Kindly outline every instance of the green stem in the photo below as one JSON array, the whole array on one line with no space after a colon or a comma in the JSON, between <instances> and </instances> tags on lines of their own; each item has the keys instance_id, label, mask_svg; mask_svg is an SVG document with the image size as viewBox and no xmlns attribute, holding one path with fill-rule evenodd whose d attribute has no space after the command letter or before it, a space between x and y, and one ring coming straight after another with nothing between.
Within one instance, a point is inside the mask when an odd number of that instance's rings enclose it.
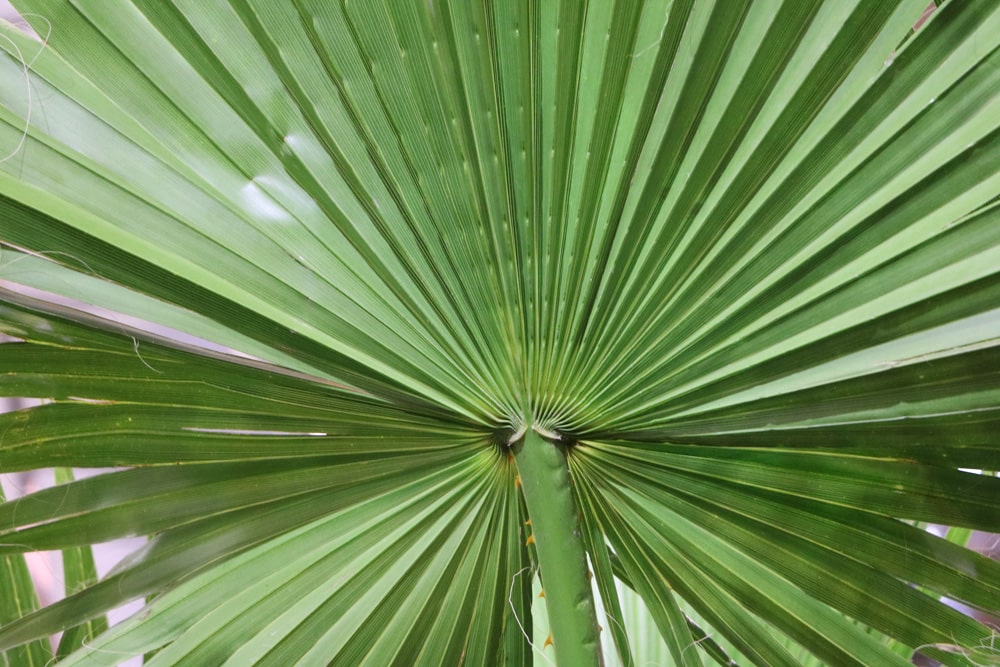
<instances>
[{"instance_id":1,"label":"green stem","mask_svg":"<svg viewBox=\"0 0 1000 667\"><path fill-rule=\"evenodd\" d=\"M514 451L535 543L557 664L571 667L601 666L602 662L595 607L592 595L585 552L564 449L561 445L548 442L530 428L521 442L515 444Z\"/></svg>"}]
</instances>

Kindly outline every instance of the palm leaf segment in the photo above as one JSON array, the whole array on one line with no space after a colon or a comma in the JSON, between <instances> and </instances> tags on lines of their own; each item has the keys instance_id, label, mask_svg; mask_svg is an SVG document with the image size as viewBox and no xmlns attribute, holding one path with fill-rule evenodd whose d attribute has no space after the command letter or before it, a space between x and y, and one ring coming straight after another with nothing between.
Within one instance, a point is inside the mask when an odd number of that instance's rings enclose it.
<instances>
[{"instance_id":1,"label":"palm leaf segment","mask_svg":"<svg viewBox=\"0 0 1000 667\"><path fill-rule=\"evenodd\" d=\"M948 664L968 664L990 631L937 600L944 595L984 611L1000 609L1000 566L913 525L923 521L996 531L1000 483L959 469L998 469L1000 193L1000 5L948 2L913 36L921 2L380 2L135 2L18 2L46 47L7 29L3 34L0 211L2 331L25 342L0 346L3 394L52 399L40 407L0 416L3 471L59 466L129 468L60 486L0 507L2 554L76 547L135 533L154 537L100 583L0 627L0 646L26 645L99 615L125 599L155 595L143 612L71 654L66 664L114 664L124 655L155 651L149 664L517 664L531 662L531 569L536 553L520 483L552 485L527 456L556 451L556 478L595 576L608 658L630 664L641 638L624 632L622 600L637 592L676 663L795 664L800 648L831 664L905 664L916 648ZM543 583L556 585L560 564L539 551ZM148 322L193 334L190 344ZM556 635L557 657L576 656Z\"/></svg>"}]
</instances>

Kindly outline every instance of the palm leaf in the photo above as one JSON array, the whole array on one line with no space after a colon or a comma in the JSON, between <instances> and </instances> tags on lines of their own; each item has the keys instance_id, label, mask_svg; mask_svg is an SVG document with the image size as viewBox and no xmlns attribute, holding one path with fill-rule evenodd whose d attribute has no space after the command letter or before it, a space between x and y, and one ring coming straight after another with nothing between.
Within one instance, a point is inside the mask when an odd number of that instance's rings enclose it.
<instances>
[{"instance_id":1,"label":"palm leaf","mask_svg":"<svg viewBox=\"0 0 1000 667\"><path fill-rule=\"evenodd\" d=\"M69 596L96 583L98 578L93 552L88 546L66 548L62 552L64 595ZM108 626L107 618L101 616L87 621L64 632L59 642L56 653L61 658L80 648L97 635L107 630ZM55 484L66 484L73 481L74 477L71 469L55 468Z\"/></svg>"},{"instance_id":2,"label":"palm leaf","mask_svg":"<svg viewBox=\"0 0 1000 667\"><path fill-rule=\"evenodd\" d=\"M0 584L4 593L0 601L0 623L7 624L36 610L39 604L25 558L20 554L11 554L0 557ZM46 639L39 640L19 645L0 652L0 661L4 666L21 665L33 667L41 667L52 661L52 647ZM4 495L0 488L0 499Z\"/></svg>"},{"instance_id":3,"label":"palm leaf","mask_svg":"<svg viewBox=\"0 0 1000 667\"><path fill-rule=\"evenodd\" d=\"M27 551L64 549L83 588L41 611L25 606L0 618L0 650L34 651L55 632L76 628L57 653L66 664L109 664L144 653L149 664L528 664L552 653L532 640L532 572L540 573L557 661L574 664L655 659L679 664L905 664L918 650L948 665L970 665L988 644L990 630L941 601L949 598L986 612L1000 611L1000 565L917 526L929 521L963 530L1000 531L1000 481L985 473L998 465L1000 300L1000 9L989 3L945 2L916 30L925 2L496 1L486 2L23 2L16 3L46 43L5 27L0 44L0 141L12 154L0 163L0 331L21 341L0 346L0 396L46 398L41 406L0 415L2 469L121 467L0 505L0 557L16 565ZM81 557L90 543L144 534L151 540L98 582ZM104 631L102 613L141 596L148 604L128 621ZM611 641L598 638L597 607Z\"/></svg>"}]
</instances>

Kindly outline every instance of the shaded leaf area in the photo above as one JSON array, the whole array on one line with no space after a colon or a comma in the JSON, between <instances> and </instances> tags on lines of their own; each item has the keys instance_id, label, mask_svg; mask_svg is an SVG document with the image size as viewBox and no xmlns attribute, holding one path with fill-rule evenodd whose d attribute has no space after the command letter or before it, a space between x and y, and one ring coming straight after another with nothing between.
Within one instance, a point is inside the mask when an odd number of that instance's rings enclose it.
<instances>
[{"instance_id":1,"label":"shaded leaf area","mask_svg":"<svg viewBox=\"0 0 1000 667\"><path fill-rule=\"evenodd\" d=\"M890 655L881 640L867 635L845 616L829 613L826 604L912 647L935 643L977 646L989 630L937 600L939 594L982 608L994 608L1000 582L1000 564L891 517L927 519L927 507L951 507L946 522L975 524L996 532L995 494L1000 493L999 480L970 475L972 484L953 478L961 473L903 463L791 451L765 452L729 448L707 453L704 447L653 448L640 455L621 445L589 443L575 450L574 469L587 483L581 501L605 532L626 580L647 599L667 599L679 593L743 654L763 664L795 664L764 626L755 627L740 617L747 611L764 618L827 662L839 664L907 664ZM936 656L947 664L967 664L959 658ZM670 645L666 618L661 630ZM982 504L977 507L967 504L971 495ZM956 516L964 505L968 515ZM688 455L699 462L688 466Z\"/></svg>"},{"instance_id":2,"label":"shaded leaf area","mask_svg":"<svg viewBox=\"0 0 1000 667\"><path fill-rule=\"evenodd\" d=\"M4 330L27 336L27 342L0 345L5 391L18 396L46 396L52 401L40 408L2 414L0 449L5 471L71 464L78 466L139 466L132 469L65 483L0 506L0 549L8 560L25 551L74 548L129 535L155 535L146 547L106 578L29 618L4 626L5 642L46 636L131 599L175 587L179 581L298 527L364 503L376 503L373 525L387 524L371 538L388 554L445 552L431 574L409 574L416 599L401 618L418 625L410 645L416 649L428 642L449 651L461 651L472 639L438 617L437 606L447 603L484 618L477 642L495 652L523 652L523 636L507 613L508 584L525 559L520 533L509 528L522 524L509 465L496 466L498 454L468 427L406 412L353 390L305 379L255 362L207 357L145 341L137 348L128 332L91 329L42 310L32 312L12 298L5 305ZM419 516L405 532L389 532L409 511L400 499L419 492L425 503L413 506ZM313 576L352 582L357 596L371 585L329 566ZM448 509L450 520L430 521L428 507ZM442 567L456 568L465 575L438 583ZM339 534L356 520L348 516L324 534ZM484 566L509 576L495 582L482 574ZM380 615L366 632L384 629L386 618ZM520 589L518 613L529 618ZM280 569L285 561L271 557L268 567ZM347 608L372 602L351 597ZM257 600L247 602L247 614L260 607ZM361 551L354 565L377 552ZM227 599L214 592L207 597L219 603ZM161 646L163 642L144 645L138 652ZM342 553L331 557L340 569ZM30 321L38 333L22 329Z\"/></svg>"},{"instance_id":3,"label":"shaded leaf area","mask_svg":"<svg viewBox=\"0 0 1000 667\"><path fill-rule=\"evenodd\" d=\"M170 590L154 599L138 617L96 640L86 652L68 657L67 665L98 655L100 664L116 665L121 655L142 653L171 642L151 663L172 663L192 657L243 664L280 664L333 656L355 664L367 658L380 665L421 654L434 665L441 656L476 655L477 662L522 661L527 644L508 613L526 614L523 595L511 598L507 584L519 567L520 542L507 539L516 517L506 516L512 480L482 456L394 487L361 502L327 500L323 519L310 521L303 502L294 513L279 505L254 509L253 520L204 521L153 539L138 564L122 567L69 604L58 603L28 622L6 627L8 636L33 634L121 593L114 586L133 593L143 585L154 591L170 581ZM205 552L215 560L236 553L243 553L205 570ZM457 621L459 613L475 620L472 624ZM392 650L372 652L373 643ZM490 474L473 475L487 464ZM393 642L376 642L385 632ZM508 575L501 581L485 572ZM150 623L159 629L149 634ZM233 655L233 645L243 646Z\"/></svg>"},{"instance_id":4,"label":"shaded leaf area","mask_svg":"<svg viewBox=\"0 0 1000 667\"><path fill-rule=\"evenodd\" d=\"M82 589L50 608L3 610L0 647L33 652L55 631L75 627L57 652L67 664L114 664L125 655L148 654L150 664L531 664L531 560L516 469L502 445L531 426L566 444L581 535L608 619L621 619L636 594L673 664L794 665L803 653L835 665L905 665L916 648L948 665L964 665L990 631L939 601L944 596L984 611L1000 611L1000 565L913 525L926 522L997 532L1000 481L958 469L999 469L1000 397L1000 6L946 2L914 33L926 0L429 2L395 1L88 2L18 1L46 45L2 28L0 146L17 148L0 166L0 331L24 342L0 345L0 395L45 398L42 406L0 415L0 463L4 472L47 467L127 467L0 504L0 549L10 586L26 586L23 552L62 548ZM127 535L150 535L146 545L99 582L86 561L86 545ZM104 610L145 595L151 600L133 619L100 634ZM604 628L624 665L645 656L621 621Z\"/></svg>"}]
</instances>

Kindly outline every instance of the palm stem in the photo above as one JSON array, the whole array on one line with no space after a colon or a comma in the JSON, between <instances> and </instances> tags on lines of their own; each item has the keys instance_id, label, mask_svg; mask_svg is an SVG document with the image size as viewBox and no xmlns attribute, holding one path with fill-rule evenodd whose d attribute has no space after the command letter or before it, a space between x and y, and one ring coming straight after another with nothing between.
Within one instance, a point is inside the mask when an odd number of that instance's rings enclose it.
<instances>
[{"instance_id":1,"label":"palm stem","mask_svg":"<svg viewBox=\"0 0 1000 667\"><path fill-rule=\"evenodd\" d=\"M579 527L578 511L574 501L565 450L560 444L548 442L530 428L523 439L513 446L538 557L553 643L558 664L576 667L602 664L595 607L590 586L586 556Z\"/></svg>"}]
</instances>

